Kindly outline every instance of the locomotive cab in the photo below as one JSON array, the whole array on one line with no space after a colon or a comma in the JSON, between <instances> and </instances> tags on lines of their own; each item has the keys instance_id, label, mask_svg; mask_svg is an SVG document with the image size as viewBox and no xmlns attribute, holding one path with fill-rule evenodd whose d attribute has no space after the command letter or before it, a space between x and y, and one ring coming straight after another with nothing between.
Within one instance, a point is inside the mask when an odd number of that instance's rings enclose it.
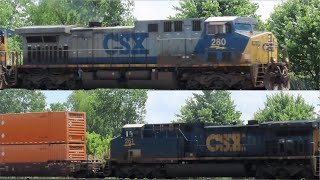
<instances>
[{"instance_id":1,"label":"locomotive cab","mask_svg":"<svg viewBox=\"0 0 320 180\"><path fill-rule=\"evenodd\" d=\"M252 18L242 17L211 17L206 20L205 23L207 37L210 41L211 45L208 49L208 62L223 64L236 64L239 66L247 66L248 64L261 63L268 63L268 57L261 57L261 53L265 52L257 52L252 49L252 39L254 39L261 36L261 32L254 31L254 27L258 24L256 19ZM261 39L260 37L259 42L254 42L261 45L261 43L268 42L268 39ZM272 52L277 53L273 48Z\"/></svg>"}]
</instances>

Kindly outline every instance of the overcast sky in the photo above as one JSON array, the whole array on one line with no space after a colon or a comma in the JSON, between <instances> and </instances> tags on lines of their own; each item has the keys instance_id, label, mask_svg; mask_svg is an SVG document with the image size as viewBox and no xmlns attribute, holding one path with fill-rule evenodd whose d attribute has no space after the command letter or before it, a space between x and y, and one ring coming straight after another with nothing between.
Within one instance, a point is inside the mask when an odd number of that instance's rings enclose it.
<instances>
[{"instance_id":1,"label":"overcast sky","mask_svg":"<svg viewBox=\"0 0 320 180\"><path fill-rule=\"evenodd\" d=\"M185 104L185 100L189 97L192 97L192 93L202 93L198 91L151 91L148 93L147 110L146 121L149 123L160 123L169 122L175 119L175 114L179 113L181 106ZM165 19L169 16L176 14L172 7L178 5L178 1L174 0L139 0L135 2L134 15L140 20ZM258 109L263 107L267 96L279 92L273 91L232 91L231 94L238 110L242 112L242 120L249 120L253 118L253 115ZM262 18L264 20L268 19L273 10L274 7L282 2L282 0L259 0L253 1L259 5L258 13ZM305 98L307 102L315 106L316 106L318 112L320 109L319 105L320 103L318 97L320 96L320 92L316 91L291 91L287 93L295 95L301 94ZM71 92L72 91L44 91L47 97L47 103L58 102L64 102Z\"/></svg>"}]
</instances>

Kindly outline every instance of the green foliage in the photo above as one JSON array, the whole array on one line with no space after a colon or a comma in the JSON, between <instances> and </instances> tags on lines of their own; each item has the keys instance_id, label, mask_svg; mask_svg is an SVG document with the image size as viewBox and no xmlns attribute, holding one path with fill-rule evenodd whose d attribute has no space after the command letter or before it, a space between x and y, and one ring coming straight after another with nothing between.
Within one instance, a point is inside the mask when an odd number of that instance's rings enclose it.
<instances>
[{"instance_id":1,"label":"green foliage","mask_svg":"<svg viewBox=\"0 0 320 180\"><path fill-rule=\"evenodd\" d=\"M0 108L0 112L1 114L6 113L16 113L35 112L40 112L45 111L46 102L45 101L45 95L41 92L37 91L19 90L15 90L9 89L11 90L4 90L0 91L0 104L1 104Z\"/></svg>"},{"instance_id":2,"label":"green foliage","mask_svg":"<svg viewBox=\"0 0 320 180\"><path fill-rule=\"evenodd\" d=\"M108 154L111 137L119 134L123 125L130 123L143 123L144 116L146 112L145 105L147 98L147 91L143 90L104 90L85 91L75 91L68 97L68 106L70 106L73 111L79 111L86 112L87 116L87 153L96 157L97 158L101 158Z\"/></svg>"},{"instance_id":3,"label":"green foliage","mask_svg":"<svg viewBox=\"0 0 320 180\"><path fill-rule=\"evenodd\" d=\"M0 27L4 29L14 29L14 28L23 26L27 24L28 24L28 18L27 20L28 14L27 10L30 6L34 5L33 4L32 0L0 0L0 5L1 3L0 10Z\"/></svg>"},{"instance_id":4,"label":"green foliage","mask_svg":"<svg viewBox=\"0 0 320 180\"><path fill-rule=\"evenodd\" d=\"M30 25L28 18L29 17L28 10L33 4L32 0L0 0L0 5L1 3L0 10L0 28L3 29L14 30L15 28L27 25ZM21 38L16 36L8 38L8 42L9 46L8 47L9 51L17 51L21 50L22 44Z\"/></svg>"},{"instance_id":5,"label":"green foliage","mask_svg":"<svg viewBox=\"0 0 320 180\"><path fill-rule=\"evenodd\" d=\"M68 24L87 25L91 21L98 21L103 22L105 26L125 25L132 24L134 19L131 13L134 3L132 0L127 0L123 1L119 0L93 0L95 1L89 0L40 0L38 4L36 4L30 8L30 20L33 24L38 25L47 25Z\"/></svg>"},{"instance_id":6,"label":"green foliage","mask_svg":"<svg viewBox=\"0 0 320 180\"><path fill-rule=\"evenodd\" d=\"M93 132L91 132L93 133L87 132L86 136L87 146L87 154L90 155L95 156L93 157L101 159L108 154L110 146L111 135L107 136L104 138L100 135Z\"/></svg>"},{"instance_id":7,"label":"green foliage","mask_svg":"<svg viewBox=\"0 0 320 180\"><path fill-rule=\"evenodd\" d=\"M52 103L48 106L50 106L48 110L49 111L55 112L62 111L68 111L68 107L67 103Z\"/></svg>"},{"instance_id":8,"label":"green foliage","mask_svg":"<svg viewBox=\"0 0 320 180\"><path fill-rule=\"evenodd\" d=\"M317 117L315 117L315 111L314 113L315 108L311 105L307 104L301 95L298 95L297 97L282 92L271 96L267 96L267 100L263 109L259 109L255 114L254 116L255 120L257 120L261 122L272 121L279 121L300 120L313 120Z\"/></svg>"},{"instance_id":9,"label":"green foliage","mask_svg":"<svg viewBox=\"0 0 320 180\"><path fill-rule=\"evenodd\" d=\"M294 89L320 89L320 54L319 56L320 48L320 10L319 12L320 5L319 0L290 0L285 2L281 5L275 8L275 12L271 16L268 22L267 28L275 34L278 39L279 43L287 47L291 63L290 69L295 73Z\"/></svg>"},{"instance_id":10,"label":"green foliage","mask_svg":"<svg viewBox=\"0 0 320 180\"><path fill-rule=\"evenodd\" d=\"M241 113L235 109L234 101L231 100L230 92L226 91L203 91L203 94L193 94L193 97L186 101L186 105L181 108L179 116L177 114L178 119L177 122L208 122L213 123L217 125L238 124L242 123L240 119Z\"/></svg>"},{"instance_id":11,"label":"green foliage","mask_svg":"<svg viewBox=\"0 0 320 180\"><path fill-rule=\"evenodd\" d=\"M20 51L22 48L22 40L20 36L11 36L13 37L9 37L8 40L8 50L11 51Z\"/></svg>"},{"instance_id":12,"label":"green foliage","mask_svg":"<svg viewBox=\"0 0 320 180\"><path fill-rule=\"evenodd\" d=\"M197 18L215 16L242 16L257 17L256 12L258 8L257 4L253 3L249 0L183 0L179 2L179 6L173 8L178 12L175 16L175 18Z\"/></svg>"},{"instance_id":13,"label":"green foliage","mask_svg":"<svg viewBox=\"0 0 320 180\"><path fill-rule=\"evenodd\" d=\"M73 111L82 111L87 113L87 128L89 132L94 132L104 136L111 134L118 135L123 125L127 124L142 123L144 122L144 116L146 112L145 106L147 98L147 90L116 90L98 89L100 90L88 91L75 91L69 96L68 103Z\"/></svg>"}]
</instances>

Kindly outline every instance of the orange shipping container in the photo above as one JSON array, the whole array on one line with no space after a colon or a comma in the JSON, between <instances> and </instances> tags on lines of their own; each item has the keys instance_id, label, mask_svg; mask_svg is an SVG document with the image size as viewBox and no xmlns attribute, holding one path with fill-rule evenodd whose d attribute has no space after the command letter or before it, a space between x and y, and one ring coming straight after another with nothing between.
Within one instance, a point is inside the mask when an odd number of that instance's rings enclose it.
<instances>
[{"instance_id":1,"label":"orange shipping container","mask_svg":"<svg viewBox=\"0 0 320 180\"><path fill-rule=\"evenodd\" d=\"M39 145L38 144L34 145L0 145L0 163L38 163L52 161L81 161L86 160L86 148L84 144L43 144Z\"/></svg>"},{"instance_id":2,"label":"orange shipping container","mask_svg":"<svg viewBox=\"0 0 320 180\"><path fill-rule=\"evenodd\" d=\"M73 112L47 112L45 113L36 113L14 114L6 114L0 115L0 144L34 144L57 143L85 143L86 127L86 120L85 113Z\"/></svg>"}]
</instances>

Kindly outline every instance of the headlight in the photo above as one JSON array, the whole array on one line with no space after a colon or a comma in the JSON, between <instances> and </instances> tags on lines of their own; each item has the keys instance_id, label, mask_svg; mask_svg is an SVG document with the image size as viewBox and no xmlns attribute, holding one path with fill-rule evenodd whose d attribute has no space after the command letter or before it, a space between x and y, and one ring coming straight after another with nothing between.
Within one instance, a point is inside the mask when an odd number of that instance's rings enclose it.
<instances>
[{"instance_id":1,"label":"headlight","mask_svg":"<svg viewBox=\"0 0 320 180\"><path fill-rule=\"evenodd\" d=\"M272 35L270 34L268 34L268 42L272 42Z\"/></svg>"}]
</instances>

